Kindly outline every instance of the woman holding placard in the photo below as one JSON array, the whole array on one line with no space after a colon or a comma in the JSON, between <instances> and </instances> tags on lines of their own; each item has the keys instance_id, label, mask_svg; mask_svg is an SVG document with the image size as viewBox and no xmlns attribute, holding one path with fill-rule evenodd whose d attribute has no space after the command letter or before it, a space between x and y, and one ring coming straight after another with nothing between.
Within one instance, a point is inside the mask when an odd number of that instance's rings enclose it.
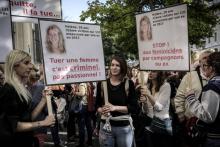
<instances>
[{"instance_id":1,"label":"woman holding placard","mask_svg":"<svg viewBox=\"0 0 220 147\"><path fill-rule=\"evenodd\" d=\"M1 90L0 95L0 121L1 125L0 138L0 144L7 144L7 146L15 146L30 147L33 145L34 141L32 130L42 127L50 126L54 124L55 120L53 115L47 116L43 121L32 122L33 113L35 115L40 113L46 103L46 98L43 98L34 110L31 112L30 108L31 100L31 95L26 88L27 81L30 73L34 65L31 62L31 58L29 54L21 50L12 50L6 59L5 70L5 83ZM43 97L46 97L47 93L43 92Z\"/></svg>"},{"instance_id":2,"label":"woman holding placard","mask_svg":"<svg viewBox=\"0 0 220 147\"><path fill-rule=\"evenodd\" d=\"M153 107L152 111L149 111L147 115L153 118L151 122L150 127L146 127L146 132L148 132L149 136L153 136L152 140L155 147L156 146L161 146L164 142L164 144L168 145L169 141L167 139L171 138L168 136L172 135L172 128L171 121L169 113L170 101L171 89L170 84L165 81L165 76L163 72L161 71L150 71L148 77L148 86L142 86L141 93L142 97L141 95L140 101L143 103L147 103L149 100L151 107ZM160 140L158 143L158 138L160 138Z\"/></svg>"},{"instance_id":3,"label":"woman holding placard","mask_svg":"<svg viewBox=\"0 0 220 147\"><path fill-rule=\"evenodd\" d=\"M127 65L125 59L119 56L114 56L111 61L110 68L110 75L105 86L104 82L97 84L97 93L96 104L98 113L102 116L100 127L99 138L100 146L110 147L114 147L115 143L119 147L131 147L133 142L134 137L133 130L133 126L131 118L128 114L136 113L137 107L137 101L135 96L135 92L134 83L126 78L125 77L127 73ZM104 98L103 90L108 91ZM108 99L105 98L108 97Z\"/></svg>"}]
</instances>

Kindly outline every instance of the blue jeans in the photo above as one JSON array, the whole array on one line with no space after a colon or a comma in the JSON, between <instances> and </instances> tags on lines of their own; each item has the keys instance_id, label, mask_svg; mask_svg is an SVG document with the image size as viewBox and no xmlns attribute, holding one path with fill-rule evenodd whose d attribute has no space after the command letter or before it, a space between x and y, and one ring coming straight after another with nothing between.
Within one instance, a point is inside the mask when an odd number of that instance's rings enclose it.
<instances>
[{"instance_id":1,"label":"blue jeans","mask_svg":"<svg viewBox=\"0 0 220 147\"><path fill-rule=\"evenodd\" d=\"M100 125L99 137L100 147L114 147L116 143L116 146L119 147L132 147L133 140L134 136L133 134L134 134L132 129L130 125L126 126L119 127L113 126L111 126L111 131L110 133L103 129L104 124L102 122Z\"/></svg>"},{"instance_id":2,"label":"blue jeans","mask_svg":"<svg viewBox=\"0 0 220 147\"><path fill-rule=\"evenodd\" d=\"M79 142L81 145L84 144L85 138L85 126L87 130L88 139L87 141L91 144L92 142L92 130L91 121L91 117L87 109L87 105L83 105L82 110L78 112L80 113L77 114L78 123L79 133Z\"/></svg>"}]
</instances>

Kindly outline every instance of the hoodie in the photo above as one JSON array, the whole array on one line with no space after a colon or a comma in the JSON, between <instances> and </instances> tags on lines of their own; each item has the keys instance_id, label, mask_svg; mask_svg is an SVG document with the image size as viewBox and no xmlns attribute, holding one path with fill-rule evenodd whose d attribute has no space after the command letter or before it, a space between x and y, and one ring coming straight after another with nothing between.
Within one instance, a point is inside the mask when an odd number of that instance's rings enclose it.
<instances>
[{"instance_id":1,"label":"hoodie","mask_svg":"<svg viewBox=\"0 0 220 147\"><path fill-rule=\"evenodd\" d=\"M215 76L211 79L209 81L207 85L205 86L203 91L213 90L214 91L219 94L220 94L220 74L219 76Z\"/></svg>"}]
</instances>

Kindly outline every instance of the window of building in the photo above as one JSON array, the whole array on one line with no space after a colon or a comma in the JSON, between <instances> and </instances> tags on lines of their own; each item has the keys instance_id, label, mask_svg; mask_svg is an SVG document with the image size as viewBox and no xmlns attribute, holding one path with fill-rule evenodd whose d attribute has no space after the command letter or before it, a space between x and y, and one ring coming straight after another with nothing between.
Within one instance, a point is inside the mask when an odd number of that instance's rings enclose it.
<instances>
[{"instance_id":1,"label":"window of building","mask_svg":"<svg viewBox=\"0 0 220 147\"><path fill-rule=\"evenodd\" d=\"M40 35L39 33L38 24L34 24L33 27L32 34L33 32L33 40L34 44L33 49L34 57L34 61L38 63L42 63L42 57L43 59L42 54L42 49L39 35Z\"/></svg>"},{"instance_id":2,"label":"window of building","mask_svg":"<svg viewBox=\"0 0 220 147\"><path fill-rule=\"evenodd\" d=\"M39 33L38 24L21 22L14 22L12 23L13 29L13 44L15 49L21 49L26 51L31 54L31 55L33 59L34 63L42 63L42 50Z\"/></svg>"}]
</instances>

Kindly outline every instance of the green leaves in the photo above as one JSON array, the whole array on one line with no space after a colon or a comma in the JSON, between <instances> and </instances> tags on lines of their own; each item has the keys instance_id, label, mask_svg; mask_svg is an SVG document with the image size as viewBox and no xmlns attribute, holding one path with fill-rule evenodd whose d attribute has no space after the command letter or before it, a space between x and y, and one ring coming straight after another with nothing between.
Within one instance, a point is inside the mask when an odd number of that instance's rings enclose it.
<instances>
[{"instance_id":1,"label":"green leaves","mask_svg":"<svg viewBox=\"0 0 220 147\"><path fill-rule=\"evenodd\" d=\"M188 8L189 8L188 13L189 17L188 15L189 21L188 19L189 27L189 40L190 44L194 44L198 46L203 46L205 42L204 43L205 38L212 37L214 30L215 25L216 27L217 22L217 18L218 18L210 8L200 3L191 3Z\"/></svg>"},{"instance_id":2,"label":"green leaves","mask_svg":"<svg viewBox=\"0 0 220 147\"><path fill-rule=\"evenodd\" d=\"M104 49L106 56L113 53L118 51L122 52L126 55L129 54L137 56L138 49L137 44L135 14L139 13L143 11L143 7L147 7L149 9L154 9L160 7L173 5L178 4L184 2L188 2L188 16L189 44L193 45L202 46L204 43L205 38L210 37L213 35L214 28L218 22L218 18L215 14L213 9L211 9L204 4L199 0L194 0L193 2L190 0L106 0L105 4L98 0L95 0L91 2L87 1L89 6L87 10L82 12L82 14L80 17L82 22L89 18L92 21L101 25L103 39Z\"/></svg>"}]
</instances>

